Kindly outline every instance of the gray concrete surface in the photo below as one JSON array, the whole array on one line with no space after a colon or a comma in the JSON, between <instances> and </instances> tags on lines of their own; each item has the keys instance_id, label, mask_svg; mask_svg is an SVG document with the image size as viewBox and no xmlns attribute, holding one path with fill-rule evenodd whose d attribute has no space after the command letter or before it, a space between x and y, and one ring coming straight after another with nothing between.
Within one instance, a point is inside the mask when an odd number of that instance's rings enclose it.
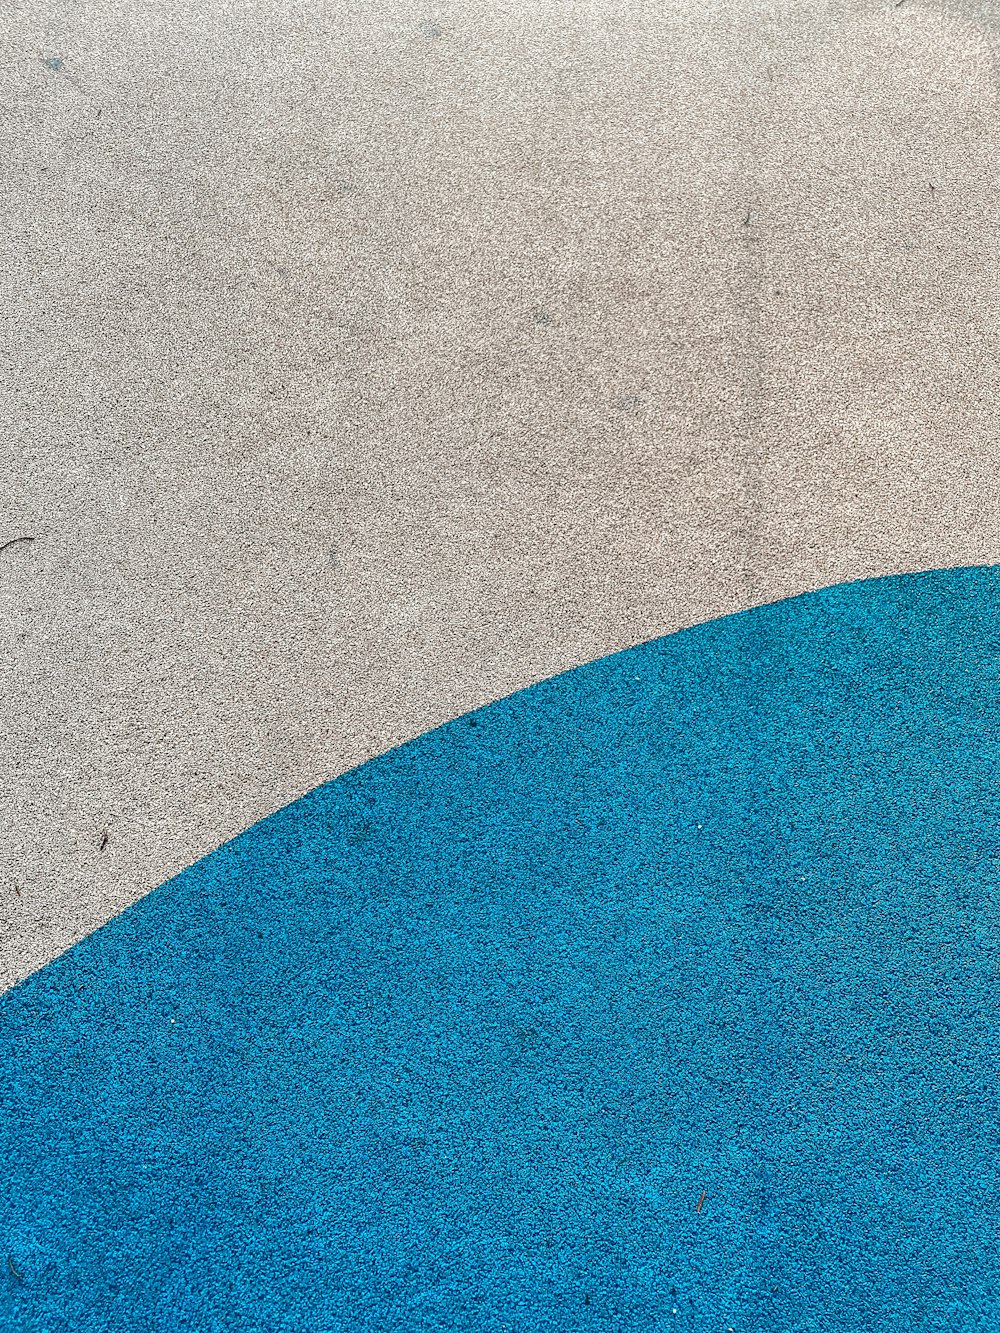
<instances>
[{"instance_id":1,"label":"gray concrete surface","mask_svg":"<svg viewBox=\"0 0 1000 1333\"><path fill-rule=\"evenodd\" d=\"M2 314L0 537L35 536L0 552L0 986L14 983L180 868L316 784L452 716L591 658L706 618L844 579L926 567L1000 561L997 473L1000 225L996 10L926 3L494 3L333 5L0 0L0 307Z\"/></svg>"}]
</instances>

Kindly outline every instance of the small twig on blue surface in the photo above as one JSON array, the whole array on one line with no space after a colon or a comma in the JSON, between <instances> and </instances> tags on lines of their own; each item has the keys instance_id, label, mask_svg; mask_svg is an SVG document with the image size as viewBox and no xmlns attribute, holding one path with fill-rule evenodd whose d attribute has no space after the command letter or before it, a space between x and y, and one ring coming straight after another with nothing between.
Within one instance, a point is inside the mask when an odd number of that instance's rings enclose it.
<instances>
[{"instance_id":1,"label":"small twig on blue surface","mask_svg":"<svg viewBox=\"0 0 1000 1333\"><path fill-rule=\"evenodd\" d=\"M7 1259L8 1268L12 1276L18 1281L23 1283L24 1279L23 1273L19 1270L14 1261L12 1256L8 1254Z\"/></svg>"},{"instance_id":2,"label":"small twig on blue surface","mask_svg":"<svg viewBox=\"0 0 1000 1333\"><path fill-rule=\"evenodd\" d=\"M707 1196L707 1191L703 1190L700 1197L697 1205L696 1212L700 1214L702 1208Z\"/></svg>"}]
</instances>

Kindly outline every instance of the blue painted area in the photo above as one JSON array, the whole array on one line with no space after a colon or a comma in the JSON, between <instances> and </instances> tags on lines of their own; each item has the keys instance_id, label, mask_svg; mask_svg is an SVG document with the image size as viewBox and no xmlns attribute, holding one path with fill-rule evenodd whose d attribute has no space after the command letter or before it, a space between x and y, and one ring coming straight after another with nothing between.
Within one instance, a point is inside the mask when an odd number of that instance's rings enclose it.
<instances>
[{"instance_id":1,"label":"blue painted area","mask_svg":"<svg viewBox=\"0 0 1000 1333\"><path fill-rule=\"evenodd\" d=\"M703 625L558 677L427 735L306 796L170 882L0 1001L0 1264L0 1327L6 1330L611 1330L993 1330L1000 1314L1000 571L957 570L848 585Z\"/></svg>"}]
</instances>

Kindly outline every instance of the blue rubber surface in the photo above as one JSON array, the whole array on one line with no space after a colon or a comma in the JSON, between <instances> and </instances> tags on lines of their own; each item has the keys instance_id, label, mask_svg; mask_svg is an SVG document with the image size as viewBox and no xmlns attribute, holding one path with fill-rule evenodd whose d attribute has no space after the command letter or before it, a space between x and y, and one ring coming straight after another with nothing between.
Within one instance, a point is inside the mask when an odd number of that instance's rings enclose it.
<instances>
[{"instance_id":1,"label":"blue rubber surface","mask_svg":"<svg viewBox=\"0 0 1000 1333\"><path fill-rule=\"evenodd\" d=\"M733 1330L994 1329L1000 1317L1000 571L961 569L847 585L707 624L573 671L439 729L309 794L170 882L0 1000L0 1329L85 1333L100 1330Z\"/></svg>"}]
</instances>

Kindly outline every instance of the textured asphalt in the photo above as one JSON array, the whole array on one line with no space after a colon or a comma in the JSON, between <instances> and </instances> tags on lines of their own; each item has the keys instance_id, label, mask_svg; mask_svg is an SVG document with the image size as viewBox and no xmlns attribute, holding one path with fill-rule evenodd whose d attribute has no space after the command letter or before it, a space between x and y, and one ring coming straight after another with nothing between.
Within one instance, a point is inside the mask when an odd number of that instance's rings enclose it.
<instances>
[{"instance_id":1,"label":"textured asphalt","mask_svg":"<svg viewBox=\"0 0 1000 1333\"><path fill-rule=\"evenodd\" d=\"M33 536L0 552L0 986L18 981L172 874L320 782L472 708L603 654L733 610L865 575L1000 561L996 283L1000 262L997 6L903 3L407 4L46 2L2 1L0 25L0 539Z\"/></svg>"}]
</instances>

